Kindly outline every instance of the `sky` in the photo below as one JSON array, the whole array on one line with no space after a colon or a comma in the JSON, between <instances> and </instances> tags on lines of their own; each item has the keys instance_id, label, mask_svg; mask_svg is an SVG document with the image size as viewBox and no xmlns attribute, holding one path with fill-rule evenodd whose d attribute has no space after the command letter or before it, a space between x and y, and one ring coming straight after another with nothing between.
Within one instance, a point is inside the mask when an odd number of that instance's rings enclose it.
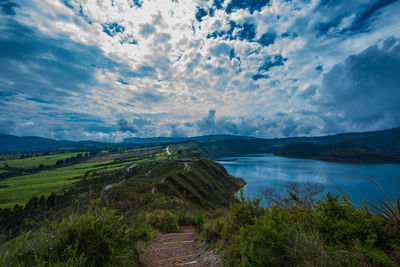
<instances>
[{"instance_id":1,"label":"sky","mask_svg":"<svg viewBox=\"0 0 400 267\"><path fill-rule=\"evenodd\" d=\"M381 130L400 126L400 1L386 0L0 0L0 133L22 136L32 135L59 139L119 142L128 137L189 136L212 134L231 134L272 138L277 137L322 135L346 132Z\"/></svg>"}]
</instances>

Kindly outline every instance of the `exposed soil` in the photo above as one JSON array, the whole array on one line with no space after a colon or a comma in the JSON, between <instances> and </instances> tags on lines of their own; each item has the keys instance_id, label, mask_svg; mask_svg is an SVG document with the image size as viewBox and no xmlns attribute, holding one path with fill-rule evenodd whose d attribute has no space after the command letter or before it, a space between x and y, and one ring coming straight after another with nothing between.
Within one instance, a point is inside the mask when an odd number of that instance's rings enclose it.
<instances>
[{"instance_id":1,"label":"exposed soil","mask_svg":"<svg viewBox=\"0 0 400 267\"><path fill-rule=\"evenodd\" d=\"M183 226L179 233L162 234L158 234L152 244L145 249L145 252L142 257L143 266L149 267L166 266L210 266L214 267L221 266L221 262L218 256L213 254L207 253L204 247L204 243L199 242L196 234L195 233L195 228L191 226Z\"/></svg>"},{"instance_id":2,"label":"exposed soil","mask_svg":"<svg viewBox=\"0 0 400 267\"><path fill-rule=\"evenodd\" d=\"M117 159L124 158L134 157L145 156L159 153L160 151L160 149L151 149L153 150L148 150L142 151L132 152L125 154L112 154L104 156L99 156L91 158L86 161L83 162L85 163L91 163L104 161Z\"/></svg>"}]
</instances>

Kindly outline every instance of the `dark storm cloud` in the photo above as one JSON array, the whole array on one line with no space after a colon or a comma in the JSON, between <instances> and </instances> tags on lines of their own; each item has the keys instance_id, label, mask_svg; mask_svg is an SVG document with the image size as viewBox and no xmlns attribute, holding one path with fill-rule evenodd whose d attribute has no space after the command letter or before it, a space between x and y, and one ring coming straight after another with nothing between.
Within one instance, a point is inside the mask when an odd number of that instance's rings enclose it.
<instances>
[{"instance_id":1,"label":"dark storm cloud","mask_svg":"<svg viewBox=\"0 0 400 267\"><path fill-rule=\"evenodd\" d=\"M138 128L136 126L124 119L121 119L117 121L118 130L122 132L129 132L134 133L138 132Z\"/></svg>"},{"instance_id":2,"label":"dark storm cloud","mask_svg":"<svg viewBox=\"0 0 400 267\"><path fill-rule=\"evenodd\" d=\"M145 137L148 130L150 129L147 127L152 125L152 121L146 118L142 118L138 117L140 118L134 118L131 123L125 119L119 119L117 122L117 130L121 132L128 132L138 134L144 134Z\"/></svg>"},{"instance_id":3,"label":"dark storm cloud","mask_svg":"<svg viewBox=\"0 0 400 267\"><path fill-rule=\"evenodd\" d=\"M359 31L361 31L369 27L371 23L371 21L378 12L383 8L397 1L398 0L380 0L378 1L364 9L362 13L359 14L357 18L349 28L345 29L345 30L354 32Z\"/></svg>"},{"instance_id":4,"label":"dark storm cloud","mask_svg":"<svg viewBox=\"0 0 400 267\"><path fill-rule=\"evenodd\" d=\"M84 90L93 85L98 85L94 75L96 70L93 65L103 68L114 68L115 63L105 58L102 53L98 48L94 47L85 46L66 39L54 39L39 33L10 19L4 21L0 28L0 88L5 91L23 94L29 97L41 99L44 94L49 102L60 102L64 96L70 95L70 92L76 92Z\"/></svg>"},{"instance_id":5,"label":"dark storm cloud","mask_svg":"<svg viewBox=\"0 0 400 267\"><path fill-rule=\"evenodd\" d=\"M359 54L348 57L343 64L336 64L328 73L324 75L322 85L318 91L319 99L318 106L322 113L329 112L334 115L328 118L330 120L336 120L336 124L339 129L344 124L355 126L363 127L363 129L386 128L395 127L400 125L400 111L399 107L400 91L400 40L393 38L388 38L381 46L373 45Z\"/></svg>"},{"instance_id":6,"label":"dark storm cloud","mask_svg":"<svg viewBox=\"0 0 400 267\"><path fill-rule=\"evenodd\" d=\"M332 35L340 36L345 34L350 35L368 31L371 25L380 13L382 9L396 2L398 0L380 0L364 3L344 1L330 1L321 1L320 5L316 8L316 12L320 12L326 19L326 21L322 21L315 25L316 33L316 37L322 36L327 34ZM355 17L349 26L342 28L339 27L344 19L353 13ZM331 11L335 9L335 13Z\"/></svg>"},{"instance_id":7,"label":"dark storm cloud","mask_svg":"<svg viewBox=\"0 0 400 267\"><path fill-rule=\"evenodd\" d=\"M234 122L224 119L217 119L216 116L216 111L214 110L209 110L208 115L203 118L196 123L197 126L199 131L203 134L229 133L236 134L238 133L238 127Z\"/></svg>"}]
</instances>

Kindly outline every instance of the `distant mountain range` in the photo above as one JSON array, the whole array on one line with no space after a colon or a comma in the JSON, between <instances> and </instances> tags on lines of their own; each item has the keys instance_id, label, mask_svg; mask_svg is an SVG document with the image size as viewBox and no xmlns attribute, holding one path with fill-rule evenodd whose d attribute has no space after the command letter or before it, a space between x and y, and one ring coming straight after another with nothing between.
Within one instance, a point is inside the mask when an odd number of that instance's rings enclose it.
<instances>
[{"instance_id":1,"label":"distant mountain range","mask_svg":"<svg viewBox=\"0 0 400 267\"><path fill-rule=\"evenodd\" d=\"M400 163L400 151L381 151L373 147L355 139L342 139L342 140L333 144L322 144L307 142L300 142L288 144L286 145L275 153L275 155L298 158L304 158L328 161L341 162L364 163Z\"/></svg>"},{"instance_id":2,"label":"distant mountain range","mask_svg":"<svg viewBox=\"0 0 400 267\"><path fill-rule=\"evenodd\" d=\"M232 135L210 135L191 137L171 137L129 138L125 139L120 143L111 143L92 141L80 141L58 140L33 136L20 137L6 134L0 134L0 152L10 151L11 152L32 151L36 150L59 149L107 149L133 147L144 145L168 144L192 141L226 140L255 140L255 137L251 137Z\"/></svg>"},{"instance_id":3,"label":"distant mountain range","mask_svg":"<svg viewBox=\"0 0 400 267\"><path fill-rule=\"evenodd\" d=\"M0 152L4 152L7 151L11 152L32 151L38 150L57 149L91 149L110 148L115 147L115 144L98 142L94 141L78 141L58 140L52 139L33 136L20 137L11 135L0 134Z\"/></svg>"},{"instance_id":4,"label":"distant mountain range","mask_svg":"<svg viewBox=\"0 0 400 267\"><path fill-rule=\"evenodd\" d=\"M338 161L387 162L400 162L399 151L400 153L400 127L387 130L355 133L346 133L315 137L300 137L267 139L234 135L211 135L191 137L163 137L141 138L128 138L120 143L106 143L91 141L76 141L58 140L31 136L25 137L19 137L10 135L0 134L0 152L30 151L52 149L86 149L111 149L143 146L160 144L164 145L168 144L186 142L196 142L200 148L204 151L205 155L211 157L216 156L255 153L275 153L282 156Z\"/></svg>"},{"instance_id":5,"label":"distant mountain range","mask_svg":"<svg viewBox=\"0 0 400 267\"><path fill-rule=\"evenodd\" d=\"M259 139L259 138L243 136L236 135L222 134L220 135L210 135L190 137L163 137L141 138L136 137L132 138L128 138L124 139L123 143L146 144L163 144L178 143L190 141L209 141L214 140L212 141L219 140L239 140L237 139L244 140L252 140Z\"/></svg>"}]
</instances>

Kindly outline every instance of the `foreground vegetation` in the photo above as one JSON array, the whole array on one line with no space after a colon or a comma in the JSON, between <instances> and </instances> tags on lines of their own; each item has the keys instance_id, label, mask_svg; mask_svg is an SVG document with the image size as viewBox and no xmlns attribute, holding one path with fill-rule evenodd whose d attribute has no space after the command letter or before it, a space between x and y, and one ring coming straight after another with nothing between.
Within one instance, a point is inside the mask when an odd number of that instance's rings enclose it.
<instances>
[{"instance_id":1,"label":"foreground vegetation","mask_svg":"<svg viewBox=\"0 0 400 267\"><path fill-rule=\"evenodd\" d=\"M117 214L117 210L109 210L99 206L99 199L91 202L86 212L82 214L76 211L68 213L61 220L55 221L46 221L45 225L32 233L26 232L14 240L4 249L0 255L0 265L5 266L100 266L122 264L126 266L136 266L139 261L139 253L136 241L150 238L151 232L143 234L137 228L130 226L123 221L124 217Z\"/></svg>"},{"instance_id":2,"label":"foreground vegetation","mask_svg":"<svg viewBox=\"0 0 400 267\"><path fill-rule=\"evenodd\" d=\"M139 266L141 250L146 242L151 242L156 232L177 232L182 225L192 224L202 236L208 249L219 254L226 266L398 266L400 262L400 200L381 202L371 207L365 203L358 209L348 198L327 194L320 199L323 188L317 185L291 183L277 191L265 188L261 191L267 204L262 207L260 198L246 199L242 190L237 198L235 193L246 184L243 180L229 175L223 166L208 159L196 157L204 152L201 144L184 143L170 146L168 152L163 148L153 154L104 160L109 154L106 150L99 155L82 156L82 160L54 165L54 159L67 156L56 155L43 169L28 169L33 173L8 177L0 181L0 208L0 251L0 266ZM119 151L126 156L133 151ZM9 172L18 173L16 166ZM191 157L183 161L176 160L183 157ZM216 144L206 143L212 147Z\"/></svg>"},{"instance_id":3,"label":"foreground vegetation","mask_svg":"<svg viewBox=\"0 0 400 267\"><path fill-rule=\"evenodd\" d=\"M295 193L286 199L286 205L273 204L267 207L260 207L260 199L248 200L241 194L238 203L234 203L230 209L208 214L205 224L201 227L205 240L219 251L223 256L227 266L398 266L400 262L400 226L394 215L387 217L377 215L365 204L360 208L356 208L348 199L330 194L325 195L322 199L311 205L300 202Z\"/></svg>"},{"instance_id":4,"label":"foreground vegetation","mask_svg":"<svg viewBox=\"0 0 400 267\"><path fill-rule=\"evenodd\" d=\"M0 250L0 266L92 266L111 265L134 266L139 265L140 242L152 240L155 231L170 232L177 231L182 224L194 224L197 214L229 206L234 200L235 189L244 185L243 180L230 176L222 166L210 160L195 158L190 163L178 161L171 159L143 161L131 169L116 169L93 173L71 185L70 189L45 197L32 197L25 206L16 205L11 209L0 209L0 238L5 244Z\"/></svg>"}]
</instances>

